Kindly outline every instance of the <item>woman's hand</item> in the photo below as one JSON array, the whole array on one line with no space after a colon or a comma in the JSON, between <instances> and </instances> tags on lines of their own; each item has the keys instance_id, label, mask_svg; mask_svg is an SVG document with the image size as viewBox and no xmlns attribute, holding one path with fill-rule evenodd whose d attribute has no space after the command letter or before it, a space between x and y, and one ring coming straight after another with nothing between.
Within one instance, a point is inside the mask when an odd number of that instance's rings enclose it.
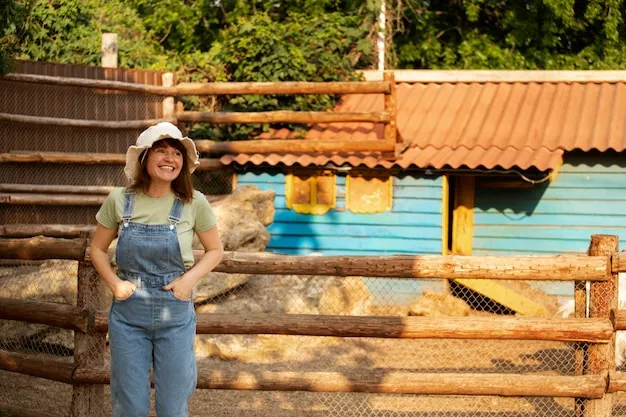
<instances>
[{"instance_id":1,"label":"woman's hand","mask_svg":"<svg viewBox=\"0 0 626 417\"><path fill-rule=\"evenodd\" d=\"M114 298L120 301L130 297L136 290L136 285L131 282L125 280L121 280L113 286L112 291Z\"/></svg>"},{"instance_id":2,"label":"woman's hand","mask_svg":"<svg viewBox=\"0 0 626 417\"><path fill-rule=\"evenodd\" d=\"M162 288L167 291L172 291L173 295L177 298L181 300L190 300L194 284L193 282L189 282L189 280L186 280L184 275L172 281L168 284Z\"/></svg>"}]
</instances>

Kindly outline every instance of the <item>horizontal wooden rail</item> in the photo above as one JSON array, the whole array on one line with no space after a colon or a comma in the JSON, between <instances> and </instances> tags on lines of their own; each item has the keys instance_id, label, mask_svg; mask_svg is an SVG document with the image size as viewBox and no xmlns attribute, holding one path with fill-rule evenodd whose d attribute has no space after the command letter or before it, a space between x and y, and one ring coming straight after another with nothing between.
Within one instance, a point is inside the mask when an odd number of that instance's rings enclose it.
<instances>
[{"instance_id":1,"label":"horizontal wooden rail","mask_svg":"<svg viewBox=\"0 0 626 417\"><path fill-rule=\"evenodd\" d=\"M0 236L11 238L22 238L38 236L40 235L49 237L66 238L73 238L80 237L86 234L93 234L97 226L84 224L85 225L39 224L6 224L4 225L0 225Z\"/></svg>"},{"instance_id":2,"label":"horizontal wooden rail","mask_svg":"<svg viewBox=\"0 0 626 417\"><path fill-rule=\"evenodd\" d=\"M61 194L43 194L21 193L0 193L0 204L19 205L37 205L44 206L48 205L55 206L100 206L106 200L106 195L77 195L71 194L67 195Z\"/></svg>"},{"instance_id":3,"label":"horizontal wooden rail","mask_svg":"<svg viewBox=\"0 0 626 417\"><path fill-rule=\"evenodd\" d=\"M611 393L623 391L626 391L626 372L611 371L609 374L609 383L608 387L607 392Z\"/></svg>"},{"instance_id":4,"label":"horizontal wooden rail","mask_svg":"<svg viewBox=\"0 0 626 417\"><path fill-rule=\"evenodd\" d=\"M113 165L125 165L125 154L101 153L77 153L55 152L21 152L19 153L0 153L0 163L45 163L68 164L95 165L95 164L104 165L108 164ZM224 168L224 165L217 159L211 159L201 158L198 170L215 170Z\"/></svg>"},{"instance_id":5,"label":"horizontal wooden rail","mask_svg":"<svg viewBox=\"0 0 626 417\"><path fill-rule=\"evenodd\" d=\"M572 342L609 343L613 333L613 328L609 319L569 319L553 320L538 318L485 318L481 317L465 318L387 317L353 316L257 314L236 315L209 313L197 313L196 334L268 334L293 335L347 337L455 339L528 340L561 341ZM108 319L106 312L98 312L95 318L95 331L106 332Z\"/></svg>"},{"instance_id":6,"label":"horizontal wooden rail","mask_svg":"<svg viewBox=\"0 0 626 417\"><path fill-rule=\"evenodd\" d=\"M343 81L339 82L225 82L203 83L181 83L176 85L176 95L182 96L187 95L295 95L322 94L387 94L391 93L391 83L384 81Z\"/></svg>"},{"instance_id":7,"label":"horizontal wooden rail","mask_svg":"<svg viewBox=\"0 0 626 417\"><path fill-rule=\"evenodd\" d=\"M32 354L25 354L10 352L4 350L0 350L0 369L27 375L70 384L73 382L72 377L74 370L74 364L68 360L55 358L37 356Z\"/></svg>"},{"instance_id":8,"label":"horizontal wooden rail","mask_svg":"<svg viewBox=\"0 0 626 417\"><path fill-rule=\"evenodd\" d=\"M479 279L528 280L564 281L580 280L605 281L609 279L610 262L608 257L579 255L495 256L406 255L386 256L309 256L279 255L268 253L254 253L230 252L225 255L221 263L215 270L219 272L254 274L348 276L428 278L458 279L462 278ZM200 257L203 253L195 252L196 257Z\"/></svg>"},{"instance_id":9,"label":"horizontal wooden rail","mask_svg":"<svg viewBox=\"0 0 626 417\"><path fill-rule=\"evenodd\" d=\"M610 258L603 256L571 255L499 256L402 255L394 256L309 256L279 255L268 253L227 252L214 271L219 272L252 274L350 276L412 278L529 280L558 281L585 280L592 281L608 281L610 266ZM85 239L61 239L41 237L26 239L0 239L0 259L61 259L90 260ZM203 255L202 251L195 250L193 255L198 259Z\"/></svg>"},{"instance_id":10,"label":"horizontal wooden rail","mask_svg":"<svg viewBox=\"0 0 626 417\"><path fill-rule=\"evenodd\" d=\"M288 123L311 124L345 122L359 122L388 123L392 120L390 113L386 112L352 113L299 111L279 111L255 112L197 112L187 111L175 113L178 121L200 123L198 122L217 124L246 123Z\"/></svg>"},{"instance_id":11,"label":"horizontal wooden rail","mask_svg":"<svg viewBox=\"0 0 626 417\"><path fill-rule=\"evenodd\" d=\"M0 80L5 80L62 86L80 87L115 90L157 95L174 96L177 90L173 87L166 87L142 84L130 83L118 81L98 80L70 77L48 76L44 75L13 73L9 73L0 78Z\"/></svg>"},{"instance_id":12,"label":"horizontal wooden rail","mask_svg":"<svg viewBox=\"0 0 626 417\"><path fill-rule=\"evenodd\" d=\"M46 325L83 332L87 332L88 322L88 313L74 306L63 304L38 301L16 299L0 297L0 319L21 321Z\"/></svg>"},{"instance_id":13,"label":"horizontal wooden rail","mask_svg":"<svg viewBox=\"0 0 626 417\"><path fill-rule=\"evenodd\" d=\"M249 154L256 153L307 153L330 152L393 152L395 148L395 143L382 140L344 141L290 140L257 140L222 142L216 142L209 140L195 140L196 145L199 152L211 155L234 154L245 153Z\"/></svg>"},{"instance_id":14,"label":"horizontal wooden rail","mask_svg":"<svg viewBox=\"0 0 626 417\"><path fill-rule=\"evenodd\" d=\"M111 186L90 186L68 185L51 185L29 184L20 184L7 183L3 184L0 184L0 192L5 193L10 193L14 192L23 193L35 193L58 194L100 194L107 195L117 187Z\"/></svg>"},{"instance_id":15,"label":"horizontal wooden rail","mask_svg":"<svg viewBox=\"0 0 626 417\"><path fill-rule=\"evenodd\" d=\"M111 121L76 119L60 118L37 116L24 115L5 113L0 113L0 121L12 122L13 123L34 124L54 126L79 127L90 128L121 129L142 129L163 121L168 121L173 123L177 123L176 118L145 119L137 120Z\"/></svg>"},{"instance_id":16,"label":"horizontal wooden rail","mask_svg":"<svg viewBox=\"0 0 626 417\"><path fill-rule=\"evenodd\" d=\"M30 74L9 73L0 79L22 82L38 83L51 85L83 87L124 91L167 96L204 95L233 95L237 94L274 95L327 94L362 94L391 93L391 83L383 81L299 82L226 82L204 83L182 83L172 87L157 86L116 81L85 79L81 78L50 76Z\"/></svg>"},{"instance_id":17,"label":"horizontal wooden rail","mask_svg":"<svg viewBox=\"0 0 626 417\"><path fill-rule=\"evenodd\" d=\"M51 259L65 259L82 261L85 257L87 247L89 243L88 239L83 238L65 239L46 237L34 237L23 239L0 239L0 259L42 260Z\"/></svg>"},{"instance_id":18,"label":"horizontal wooden rail","mask_svg":"<svg viewBox=\"0 0 626 417\"><path fill-rule=\"evenodd\" d=\"M203 389L250 390L271 391L344 392L437 395L479 395L599 398L603 397L608 377L605 375L561 376L505 374L464 374L408 372L404 371L370 370L354 371L348 376L340 372L278 372L266 371L256 372L234 371L212 367L208 374L199 374L197 387ZM77 368L74 375L76 383L105 384L109 383L108 369Z\"/></svg>"}]
</instances>

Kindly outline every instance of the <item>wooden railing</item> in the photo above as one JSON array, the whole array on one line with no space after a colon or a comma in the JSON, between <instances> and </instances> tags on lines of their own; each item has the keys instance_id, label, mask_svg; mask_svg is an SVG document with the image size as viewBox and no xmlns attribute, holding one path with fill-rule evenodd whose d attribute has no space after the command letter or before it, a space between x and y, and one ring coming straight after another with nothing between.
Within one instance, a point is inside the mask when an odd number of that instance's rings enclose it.
<instances>
[{"instance_id":1,"label":"wooden railing","mask_svg":"<svg viewBox=\"0 0 626 417\"><path fill-rule=\"evenodd\" d=\"M332 316L257 314L228 315L211 313L197 313L197 334L263 334L422 339L538 340L588 343L588 360L577 364L577 375L566 376L554 375L454 373L431 373L362 369L348 378L338 372L282 372L244 373L215 368L198 376L198 388L215 389L389 393L399 394L532 396L580 398L584 400L580 413L587 417L607 417L611 415L612 392L626 390L626 374L616 372L613 351L615 331L626 329L626 310L617 310L617 273L626 271L626 253L618 253L617 236L593 235L589 255L543 256L331 256L327 257L274 255L266 253L227 253L215 271L230 273L245 273L422 278L574 281L591 283L590 306L585 306L577 297L576 312L590 310L590 317L551 319L529 317L459 318ZM101 284L90 262L87 238L61 239L37 237L28 239L0 239L0 259L70 259L78 261L78 306L2 298L0 302L0 319L17 320L75 330L74 363L61 360L38 358L28 354L0 351L0 369L73 384L72 416L99 416L102 412L103 393L94 387L109 383L109 370L104 365L104 339L107 329L107 315L89 300L96 300ZM86 346L100 346L97 357L86 355Z\"/></svg>"},{"instance_id":2,"label":"wooden railing","mask_svg":"<svg viewBox=\"0 0 626 417\"><path fill-rule=\"evenodd\" d=\"M67 119L0 113L0 121L19 123L114 129L145 128L160 121L221 124L244 123L293 123L308 124L358 122L381 123L385 125L383 140L345 141L341 140L323 141L291 140L255 140L228 142L216 142L208 140L196 140L198 151L211 155L218 155L226 153L316 152L346 152L357 151L394 152L397 139L397 104L394 74L388 71L382 81L333 82L274 82L186 83L173 86L171 74L164 74L164 86L156 86L112 81L13 73L6 74L3 78L10 81L124 91L164 96L163 118L156 120L103 121L97 120ZM245 112L201 112L177 110L175 99L185 96L230 95L245 95L249 94L262 95L356 94L384 94L384 110L376 112L341 112L283 111ZM14 161L16 157L26 162L37 158L41 162L59 162L71 157L73 162L92 163L95 158L108 163L119 163L118 159L124 155L97 154L84 159L77 156L36 153L17 156L0 154L0 162ZM214 168L214 162L208 160L205 169Z\"/></svg>"}]
</instances>

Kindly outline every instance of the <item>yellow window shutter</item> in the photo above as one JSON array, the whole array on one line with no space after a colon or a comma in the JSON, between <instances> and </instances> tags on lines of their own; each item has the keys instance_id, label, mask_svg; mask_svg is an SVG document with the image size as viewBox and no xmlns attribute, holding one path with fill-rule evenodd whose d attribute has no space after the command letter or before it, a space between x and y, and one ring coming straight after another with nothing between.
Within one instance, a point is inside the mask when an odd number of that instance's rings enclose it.
<instances>
[{"instance_id":1,"label":"yellow window shutter","mask_svg":"<svg viewBox=\"0 0 626 417\"><path fill-rule=\"evenodd\" d=\"M286 206L296 212L304 214L324 214L336 205L335 176L327 173L322 173L315 176L290 174L286 175L285 183L286 191Z\"/></svg>"},{"instance_id":2,"label":"yellow window shutter","mask_svg":"<svg viewBox=\"0 0 626 417\"><path fill-rule=\"evenodd\" d=\"M391 210L392 206L393 190L392 177L383 177L385 178L348 175L346 178L346 208L354 213L377 213Z\"/></svg>"}]
</instances>

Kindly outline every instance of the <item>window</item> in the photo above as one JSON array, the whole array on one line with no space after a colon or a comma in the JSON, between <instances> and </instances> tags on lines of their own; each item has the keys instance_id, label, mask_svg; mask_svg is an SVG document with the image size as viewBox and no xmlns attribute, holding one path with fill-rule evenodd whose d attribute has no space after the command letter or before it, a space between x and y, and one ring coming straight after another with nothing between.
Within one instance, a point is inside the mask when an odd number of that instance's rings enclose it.
<instances>
[{"instance_id":1,"label":"window","mask_svg":"<svg viewBox=\"0 0 626 417\"><path fill-rule=\"evenodd\" d=\"M318 172L310 174L288 174L286 177L286 206L291 209L299 213L306 214L314 214L319 215L324 214L336 205L336 177L330 172Z\"/></svg>"}]
</instances>

